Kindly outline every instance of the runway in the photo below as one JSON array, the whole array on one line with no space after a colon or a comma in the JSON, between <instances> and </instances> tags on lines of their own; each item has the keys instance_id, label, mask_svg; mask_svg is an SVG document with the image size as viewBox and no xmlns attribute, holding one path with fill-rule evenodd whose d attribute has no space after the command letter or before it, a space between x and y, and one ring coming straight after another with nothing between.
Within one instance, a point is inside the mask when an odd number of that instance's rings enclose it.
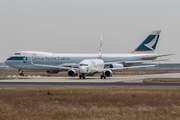
<instances>
[{"instance_id":1,"label":"runway","mask_svg":"<svg viewBox=\"0 0 180 120\"><path fill-rule=\"evenodd\" d=\"M19 82L21 83L15 82L1 82L0 84L0 88L180 88L180 83L125 83L121 82L105 83L97 83L89 82L91 83L85 82L86 83L79 82L81 83L73 82L62 82L64 83L56 82Z\"/></svg>"},{"instance_id":2,"label":"runway","mask_svg":"<svg viewBox=\"0 0 180 120\"><path fill-rule=\"evenodd\" d=\"M142 80L149 78L180 78L180 73L170 73L166 74L161 74L141 75L131 75L115 76L105 79L101 79L98 77L88 77L85 79L78 79L78 77L70 78L72 77L21 77L2 79L0 81L0 88L66 88L64 87L73 88L180 88L180 83L142 83Z\"/></svg>"}]
</instances>

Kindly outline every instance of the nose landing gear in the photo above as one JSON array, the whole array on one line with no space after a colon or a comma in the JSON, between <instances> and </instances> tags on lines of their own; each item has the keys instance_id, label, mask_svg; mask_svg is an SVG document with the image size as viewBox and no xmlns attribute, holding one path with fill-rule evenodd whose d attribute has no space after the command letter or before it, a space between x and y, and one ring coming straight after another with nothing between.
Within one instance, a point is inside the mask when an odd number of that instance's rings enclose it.
<instances>
[{"instance_id":1,"label":"nose landing gear","mask_svg":"<svg viewBox=\"0 0 180 120\"><path fill-rule=\"evenodd\" d=\"M100 77L102 80L103 78L106 79L106 76L102 75Z\"/></svg>"}]
</instances>

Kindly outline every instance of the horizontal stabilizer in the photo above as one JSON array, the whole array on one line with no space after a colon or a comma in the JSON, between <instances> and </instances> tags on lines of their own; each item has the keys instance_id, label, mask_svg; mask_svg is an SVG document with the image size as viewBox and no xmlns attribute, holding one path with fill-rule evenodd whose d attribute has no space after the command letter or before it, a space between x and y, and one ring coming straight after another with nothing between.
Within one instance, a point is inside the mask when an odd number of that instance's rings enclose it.
<instances>
[{"instance_id":1,"label":"horizontal stabilizer","mask_svg":"<svg viewBox=\"0 0 180 120\"><path fill-rule=\"evenodd\" d=\"M159 55L155 57L161 57L173 55L174 54L165 54L163 55Z\"/></svg>"},{"instance_id":2,"label":"horizontal stabilizer","mask_svg":"<svg viewBox=\"0 0 180 120\"><path fill-rule=\"evenodd\" d=\"M161 57L173 55L174 54L165 54L163 55L150 56L147 56L140 58L145 60L150 59L155 59L159 57Z\"/></svg>"}]
</instances>

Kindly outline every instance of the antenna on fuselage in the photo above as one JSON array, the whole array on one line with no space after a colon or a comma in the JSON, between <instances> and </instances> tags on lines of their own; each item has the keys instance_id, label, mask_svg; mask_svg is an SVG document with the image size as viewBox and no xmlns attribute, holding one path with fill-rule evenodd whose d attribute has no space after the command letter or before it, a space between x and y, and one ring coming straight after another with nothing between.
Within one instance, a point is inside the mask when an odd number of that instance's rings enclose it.
<instances>
[{"instance_id":1,"label":"antenna on fuselage","mask_svg":"<svg viewBox=\"0 0 180 120\"><path fill-rule=\"evenodd\" d=\"M101 59L102 57L102 33L101 33L100 46L98 55L98 59Z\"/></svg>"}]
</instances>

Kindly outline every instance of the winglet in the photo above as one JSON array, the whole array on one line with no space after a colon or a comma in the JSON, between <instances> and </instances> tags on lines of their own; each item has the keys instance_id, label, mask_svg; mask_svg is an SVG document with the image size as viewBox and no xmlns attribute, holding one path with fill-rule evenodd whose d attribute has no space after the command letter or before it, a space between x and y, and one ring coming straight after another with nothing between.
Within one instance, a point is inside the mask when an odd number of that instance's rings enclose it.
<instances>
[{"instance_id":1,"label":"winglet","mask_svg":"<svg viewBox=\"0 0 180 120\"><path fill-rule=\"evenodd\" d=\"M102 57L102 33L101 35L100 46L99 50L98 59L101 59Z\"/></svg>"}]
</instances>

